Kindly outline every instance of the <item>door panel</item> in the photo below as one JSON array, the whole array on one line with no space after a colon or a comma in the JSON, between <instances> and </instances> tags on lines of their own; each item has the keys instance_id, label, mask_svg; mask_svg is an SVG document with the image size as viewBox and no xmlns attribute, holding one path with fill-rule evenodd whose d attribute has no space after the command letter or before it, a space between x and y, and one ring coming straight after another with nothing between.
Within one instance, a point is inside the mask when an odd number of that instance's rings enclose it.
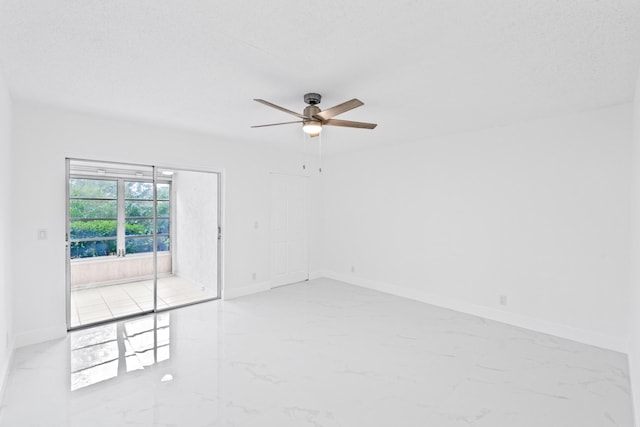
<instances>
[{"instance_id":1,"label":"door panel","mask_svg":"<svg viewBox=\"0 0 640 427\"><path fill-rule=\"evenodd\" d=\"M271 219L271 274L272 286L279 286L294 283L308 279L308 248L307 225L307 178L298 176L271 174L272 202Z\"/></svg>"}]
</instances>

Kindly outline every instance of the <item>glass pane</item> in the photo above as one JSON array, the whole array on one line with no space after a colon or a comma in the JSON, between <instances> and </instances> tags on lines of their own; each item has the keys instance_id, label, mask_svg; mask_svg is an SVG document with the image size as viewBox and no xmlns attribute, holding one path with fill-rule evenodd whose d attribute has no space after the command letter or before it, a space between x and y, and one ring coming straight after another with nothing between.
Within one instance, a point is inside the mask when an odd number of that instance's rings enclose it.
<instances>
[{"instance_id":1,"label":"glass pane","mask_svg":"<svg viewBox=\"0 0 640 427\"><path fill-rule=\"evenodd\" d=\"M70 221L70 239L81 239L103 237L117 237L117 220L90 220L88 221Z\"/></svg>"},{"instance_id":2,"label":"glass pane","mask_svg":"<svg viewBox=\"0 0 640 427\"><path fill-rule=\"evenodd\" d=\"M157 186L157 199L160 200L169 200L170 198L170 185L168 184L162 183L158 183Z\"/></svg>"},{"instance_id":3,"label":"glass pane","mask_svg":"<svg viewBox=\"0 0 640 427\"><path fill-rule=\"evenodd\" d=\"M100 198L117 199L117 181L100 180L92 179L69 179L69 193L71 198L81 197L82 198Z\"/></svg>"},{"instance_id":4,"label":"glass pane","mask_svg":"<svg viewBox=\"0 0 640 427\"><path fill-rule=\"evenodd\" d=\"M153 183L132 181L133 182L125 182L125 199L144 199L153 200Z\"/></svg>"},{"instance_id":5,"label":"glass pane","mask_svg":"<svg viewBox=\"0 0 640 427\"><path fill-rule=\"evenodd\" d=\"M168 219L158 219L157 222L157 233L160 234L169 234L170 220Z\"/></svg>"},{"instance_id":6,"label":"glass pane","mask_svg":"<svg viewBox=\"0 0 640 427\"><path fill-rule=\"evenodd\" d=\"M140 238L132 237L127 237L126 240L126 253L129 254L139 253L152 252L153 250L153 237L144 237Z\"/></svg>"},{"instance_id":7,"label":"glass pane","mask_svg":"<svg viewBox=\"0 0 640 427\"><path fill-rule=\"evenodd\" d=\"M157 250L160 251L169 251L170 249L170 240L169 236L157 236Z\"/></svg>"},{"instance_id":8,"label":"glass pane","mask_svg":"<svg viewBox=\"0 0 640 427\"><path fill-rule=\"evenodd\" d=\"M125 234L128 236L138 236L153 235L153 219L127 219L125 226Z\"/></svg>"},{"instance_id":9,"label":"glass pane","mask_svg":"<svg viewBox=\"0 0 640 427\"><path fill-rule=\"evenodd\" d=\"M103 240L101 241L79 242L71 242L70 245L71 259L79 258L83 258L103 256L114 255L116 254L116 240Z\"/></svg>"},{"instance_id":10,"label":"glass pane","mask_svg":"<svg viewBox=\"0 0 640 427\"><path fill-rule=\"evenodd\" d=\"M158 201L157 204L157 213L158 217L166 217L170 216L170 202L166 201Z\"/></svg>"},{"instance_id":11,"label":"glass pane","mask_svg":"<svg viewBox=\"0 0 640 427\"><path fill-rule=\"evenodd\" d=\"M70 202L69 211L71 219L78 218L116 218L117 212L117 200L112 201L72 199Z\"/></svg>"},{"instance_id":12,"label":"glass pane","mask_svg":"<svg viewBox=\"0 0 640 427\"><path fill-rule=\"evenodd\" d=\"M153 217L153 201L125 201L125 217Z\"/></svg>"}]
</instances>

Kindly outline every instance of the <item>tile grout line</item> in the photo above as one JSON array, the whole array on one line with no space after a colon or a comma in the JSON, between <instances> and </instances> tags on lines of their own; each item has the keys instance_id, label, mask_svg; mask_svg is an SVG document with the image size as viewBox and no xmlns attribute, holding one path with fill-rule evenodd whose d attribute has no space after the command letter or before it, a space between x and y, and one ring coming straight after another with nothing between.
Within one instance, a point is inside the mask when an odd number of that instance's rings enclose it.
<instances>
[{"instance_id":1,"label":"tile grout line","mask_svg":"<svg viewBox=\"0 0 640 427\"><path fill-rule=\"evenodd\" d=\"M159 282L158 293L168 293L164 297L158 296L156 309L170 308L184 304L196 302L209 298L206 291L189 283L185 286L182 282L169 281L162 286ZM107 298L102 294L103 287L84 290L81 299L88 301L100 301L96 304L90 304L82 307L99 306L106 307L110 317L101 316L97 319L92 316L93 312L84 313L84 317L92 318L84 322L80 314L80 307L77 302L77 294L74 303L78 321L77 326L87 325L105 320L118 319L123 316L131 314L137 314L136 312L128 313L121 315L114 314L114 308ZM136 296L132 295L127 288L126 284L110 285L117 287L120 292L126 296L126 300L119 301L137 307L140 313L146 313L142 302L139 302ZM140 286L153 294L153 288L148 286L148 283L140 282ZM138 297L147 297L144 294ZM184 289L189 287L194 289Z\"/></svg>"},{"instance_id":2,"label":"tile grout line","mask_svg":"<svg viewBox=\"0 0 640 427\"><path fill-rule=\"evenodd\" d=\"M123 286L123 291L130 299L143 313L145 310L144 308L140 306L136 300L127 290L125 286Z\"/></svg>"}]
</instances>

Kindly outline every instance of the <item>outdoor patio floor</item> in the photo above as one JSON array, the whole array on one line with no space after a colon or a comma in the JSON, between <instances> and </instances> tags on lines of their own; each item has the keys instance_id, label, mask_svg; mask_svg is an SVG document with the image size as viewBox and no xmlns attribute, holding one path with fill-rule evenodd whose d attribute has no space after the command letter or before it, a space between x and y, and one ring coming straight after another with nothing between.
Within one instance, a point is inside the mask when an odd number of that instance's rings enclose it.
<instances>
[{"instance_id":1,"label":"outdoor patio floor","mask_svg":"<svg viewBox=\"0 0 640 427\"><path fill-rule=\"evenodd\" d=\"M72 291L70 300L71 308L70 327L72 328L151 311L153 310L153 279ZM178 276L169 276L157 279L158 289L158 297L157 302L159 310L215 298L216 292L198 286Z\"/></svg>"}]
</instances>

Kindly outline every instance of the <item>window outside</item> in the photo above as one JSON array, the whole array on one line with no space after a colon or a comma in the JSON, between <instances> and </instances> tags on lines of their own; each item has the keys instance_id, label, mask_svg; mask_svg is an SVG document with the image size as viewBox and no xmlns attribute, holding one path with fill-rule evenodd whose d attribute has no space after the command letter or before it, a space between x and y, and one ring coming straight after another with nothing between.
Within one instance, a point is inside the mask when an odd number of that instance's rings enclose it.
<instances>
[{"instance_id":1,"label":"window outside","mask_svg":"<svg viewBox=\"0 0 640 427\"><path fill-rule=\"evenodd\" d=\"M153 182L113 179L69 178L70 254L72 259L117 255L117 247L124 247L126 254L146 253L153 252ZM170 251L170 183L157 183L157 251ZM118 209L119 204L125 209ZM117 228L124 228L124 233ZM125 241L119 242L119 238Z\"/></svg>"}]
</instances>

